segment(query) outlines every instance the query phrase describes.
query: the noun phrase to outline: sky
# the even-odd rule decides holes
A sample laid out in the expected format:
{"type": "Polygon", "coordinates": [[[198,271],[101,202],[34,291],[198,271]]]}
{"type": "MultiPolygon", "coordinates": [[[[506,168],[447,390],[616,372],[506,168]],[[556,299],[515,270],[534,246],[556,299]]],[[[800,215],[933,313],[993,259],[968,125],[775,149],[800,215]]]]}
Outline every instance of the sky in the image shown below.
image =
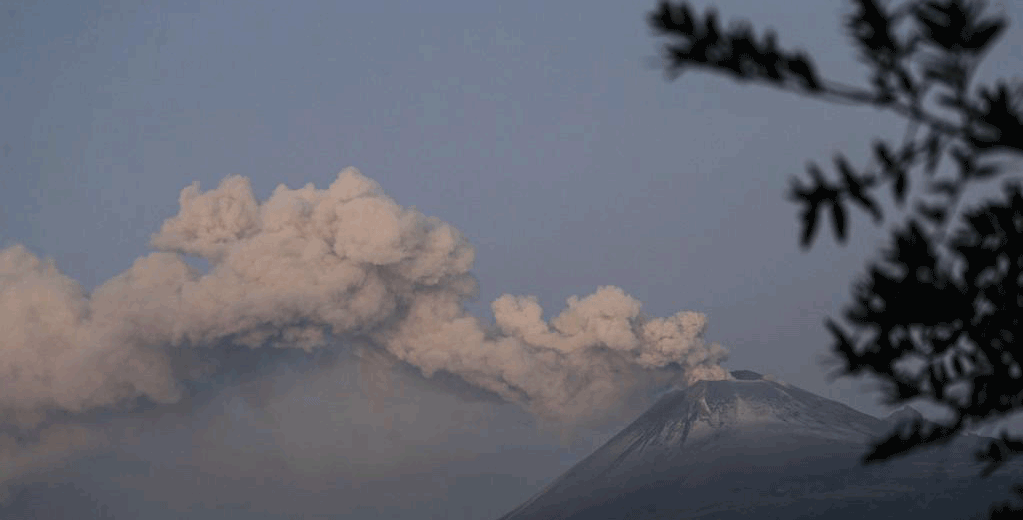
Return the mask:
{"type": "MultiPolygon", "coordinates": [[[[877,110],[828,104],[696,72],[669,82],[655,64],[659,43],[644,21],[655,2],[95,2],[7,2],[0,11],[0,181],[0,246],[9,265],[39,275],[3,302],[12,307],[38,295],[37,310],[61,300],[48,327],[69,326],[66,337],[33,336],[13,317],[3,322],[10,360],[26,345],[117,345],[93,373],[69,362],[53,373],[75,380],[57,391],[32,389],[7,400],[0,435],[27,435],[0,466],[8,511],[30,518],[191,518],[495,518],[526,499],[636,416],[667,382],[661,344],[645,340],[648,330],[588,330],[537,340],[536,325],[546,319],[564,332],[592,311],[678,332],[674,347],[701,370],[728,356],[724,368],[757,370],[873,415],[888,413],[869,381],[827,378],[828,337],[821,322],[842,308],[853,280],[885,234],[858,215],[848,245],[837,246],[826,228],[809,252],[799,250],[797,208],[784,198],[789,176],[802,174],[806,161],[828,162],[837,150],[862,162],[873,138],[901,136],[901,121],[877,110]],[[348,266],[378,265],[388,298],[452,326],[439,332],[393,322],[386,300],[360,300],[330,316],[338,297],[324,292],[313,264],[286,264],[277,235],[245,219],[272,213],[290,231],[290,207],[322,208],[339,200],[361,217],[394,224],[391,243],[352,229],[328,231],[355,241],[348,266]],[[244,338],[266,333],[282,344],[344,321],[344,332],[307,348],[246,348],[244,338]],[[197,297],[124,310],[161,284],[195,284],[197,297]],[[502,372],[453,338],[475,337],[521,367],[502,372]],[[638,346],[626,365],[590,340],[611,337],[638,346]],[[542,352],[574,350],[573,365],[554,370],[542,352]],[[200,376],[160,378],[165,368],[208,370],[200,376]],[[566,398],[555,390],[585,380],[584,392],[566,398]]],[[[862,84],[866,72],[839,27],[847,2],[720,0],[723,19],[746,18],[778,30],[782,46],[808,49],[827,78],[862,84]]],[[[985,61],[980,79],[1018,76],[1023,10],[1009,2],[992,2],[1013,24],[985,61]]],[[[46,364],[48,350],[23,358],[46,364]]]]}

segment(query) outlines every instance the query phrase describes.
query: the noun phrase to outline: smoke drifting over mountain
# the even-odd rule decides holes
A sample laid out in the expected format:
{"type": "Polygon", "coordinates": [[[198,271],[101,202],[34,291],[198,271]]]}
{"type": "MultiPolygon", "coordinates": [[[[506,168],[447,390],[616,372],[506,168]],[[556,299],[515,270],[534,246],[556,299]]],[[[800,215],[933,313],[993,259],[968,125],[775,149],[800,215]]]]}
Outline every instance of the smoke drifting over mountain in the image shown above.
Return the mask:
{"type": "MultiPolygon", "coordinates": [[[[137,259],[131,267],[86,295],[79,284],[19,245],[0,251],[0,425],[0,432],[29,432],[68,416],[144,398],[154,403],[174,403],[186,393],[185,383],[226,368],[211,362],[210,350],[231,347],[304,349],[347,348],[357,344],[418,368],[427,378],[442,370],[527,409],[540,418],[571,422],[595,419],[634,393],[679,380],[728,378],[718,364],[728,355],[724,348],[704,341],[705,315],[685,311],[663,319],[642,316],[639,301],[610,285],[582,298],[569,297],[567,308],[547,323],[535,297],[504,295],[492,303],[494,325],[466,313],[464,304],[476,294],[472,246],[451,225],[395,203],[371,180],[349,167],[327,189],[278,187],[266,202],[256,201],[247,178],[232,175],[214,189],[202,193],[196,183],[180,192],[180,213],[166,221],[151,243],[158,252],[137,259]],[[185,263],[188,256],[204,259],[211,265],[205,274],[185,263]]],[[[20,447],[0,441],[0,456],[16,452],[20,447]]]]}

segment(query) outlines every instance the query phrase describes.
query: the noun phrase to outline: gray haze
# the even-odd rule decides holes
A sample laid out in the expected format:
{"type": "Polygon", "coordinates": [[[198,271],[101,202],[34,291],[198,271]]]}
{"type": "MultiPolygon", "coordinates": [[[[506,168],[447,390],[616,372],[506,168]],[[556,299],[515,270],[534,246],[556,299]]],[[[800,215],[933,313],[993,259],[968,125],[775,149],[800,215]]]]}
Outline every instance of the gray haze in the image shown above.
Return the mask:
{"type": "MultiPolygon", "coordinates": [[[[233,174],[249,180],[252,202],[263,205],[283,183],[289,190],[327,190],[345,167],[356,166],[396,208],[445,223],[461,235],[448,252],[472,248],[471,263],[454,253],[451,268],[409,268],[410,294],[449,275],[464,281],[443,286],[450,318],[500,328],[501,308],[531,323],[556,320],[571,296],[585,297],[609,285],[627,317],[641,301],[644,320],[690,311],[706,317],[706,329],[691,337],[728,348],[730,368],[753,368],[875,415],[885,413],[867,382],[825,382],[823,318],[841,307],[851,280],[881,235],[866,219],[853,219],[853,238],[845,248],[834,246],[828,233],[810,253],[798,252],[795,208],[782,197],[790,175],[801,173],[805,159],[825,161],[837,150],[865,158],[871,137],[901,134],[897,120],[875,111],[837,107],[695,73],[669,84],[651,62],[658,48],[643,19],[655,3],[303,2],[296,5],[271,2],[11,2],[0,11],[0,69],[4,124],[0,125],[0,246],[17,273],[35,272],[64,310],[42,314],[47,335],[87,314],[95,324],[60,338],[25,336],[27,320],[3,321],[4,361],[17,349],[59,376],[61,392],[3,393],[0,482],[29,487],[8,499],[42,518],[93,501],[115,518],[243,518],[494,518],[523,500],[636,415],[671,374],[644,379],[612,407],[582,406],[600,419],[580,426],[556,413],[532,415],[530,388],[548,388],[527,368],[517,382],[499,373],[467,369],[462,380],[444,375],[462,359],[402,358],[421,344],[388,337],[365,345],[331,336],[365,329],[346,322],[321,339],[314,332],[337,325],[278,277],[255,292],[233,293],[214,283],[203,287],[220,305],[140,306],[144,313],[101,312],[103,295],[119,310],[127,274],[147,268],[177,284],[215,272],[222,252],[187,238],[206,228],[173,224],[182,190],[195,183],[207,193],[233,174]],[[130,345],[101,359],[114,379],[90,377],[77,357],[57,359],[31,345],[59,345],[74,353],[84,337],[93,345],[130,345]],[[224,346],[268,339],[301,347],[254,353],[224,346]],[[153,346],[222,345],[197,357],[153,346]],[[194,326],[184,328],[158,320],[183,311],[194,326]],[[267,317],[286,306],[290,321],[267,317]]],[[[725,19],[740,15],[777,28],[782,44],[812,49],[824,74],[855,84],[864,76],[844,38],[836,39],[844,2],[718,1],[725,19]]],[[[1023,40],[1019,6],[994,2],[1014,24],[986,62],[982,77],[1016,77],[1023,40]]],[[[233,257],[254,270],[290,265],[291,275],[307,274],[307,265],[267,262],[249,246],[233,257]]],[[[385,248],[365,241],[368,264],[393,263],[385,248]]],[[[43,293],[24,284],[5,310],[43,293]]],[[[502,335],[524,338],[531,329],[506,322],[502,335]]],[[[556,408],[579,403],[549,395],[556,408]]],[[[410,236],[437,226],[418,223],[410,236]]]]}

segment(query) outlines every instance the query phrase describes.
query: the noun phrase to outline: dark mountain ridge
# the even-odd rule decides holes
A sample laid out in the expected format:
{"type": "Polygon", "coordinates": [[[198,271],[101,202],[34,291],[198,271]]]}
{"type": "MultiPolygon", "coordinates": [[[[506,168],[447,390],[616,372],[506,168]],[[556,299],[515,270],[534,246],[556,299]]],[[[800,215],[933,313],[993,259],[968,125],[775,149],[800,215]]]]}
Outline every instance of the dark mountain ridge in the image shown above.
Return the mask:
{"type": "Polygon", "coordinates": [[[880,464],[862,466],[860,462],[870,441],[888,432],[896,422],[917,413],[907,408],[883,421],[844,405],[750,371],[734,371],[730,380],[697,382],[690,387],[669,392],[620,433],[501,520],[633,518],[737,518],[751,515],[756,518],[861,518],[868,513],[874,518],[900,518],[925,511],[933,518],[962,518],[986,513],[989,503],[1008,499],[1013,479],[1023,479],[1018,463],[983,481],[978,477],[980,466],[972,455],[983,439],[968,435],[940,449],[931,449],[880,464]]]}

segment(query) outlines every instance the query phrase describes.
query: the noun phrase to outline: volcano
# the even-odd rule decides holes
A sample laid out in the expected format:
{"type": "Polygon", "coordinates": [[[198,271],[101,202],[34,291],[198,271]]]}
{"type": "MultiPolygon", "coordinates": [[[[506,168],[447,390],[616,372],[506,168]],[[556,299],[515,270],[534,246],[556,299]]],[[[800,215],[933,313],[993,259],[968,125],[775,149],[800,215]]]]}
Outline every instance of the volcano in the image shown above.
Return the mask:
{"type": "Polygon", "coordinates": [[[984,480],[978,476],[982,467],[973,456],[986,439],[969,434],[938,448],[932,448],[880,463],[863,466],[861,462],[870,442],[888,433],[894,425],[917,413],[905,408],[883,421],[842,404],[747,370],[731,372],[732,380],[698,381],[692,386],[667,393],[635,421],[524,504],[504,516],[501,520],[816,518],[828,519],[897,518],[926,514],[928,519],[986,518],[990,504],[1009,500],[1013,482],[1023,481],[1021,464],[1010,464],[984,480]]]}

